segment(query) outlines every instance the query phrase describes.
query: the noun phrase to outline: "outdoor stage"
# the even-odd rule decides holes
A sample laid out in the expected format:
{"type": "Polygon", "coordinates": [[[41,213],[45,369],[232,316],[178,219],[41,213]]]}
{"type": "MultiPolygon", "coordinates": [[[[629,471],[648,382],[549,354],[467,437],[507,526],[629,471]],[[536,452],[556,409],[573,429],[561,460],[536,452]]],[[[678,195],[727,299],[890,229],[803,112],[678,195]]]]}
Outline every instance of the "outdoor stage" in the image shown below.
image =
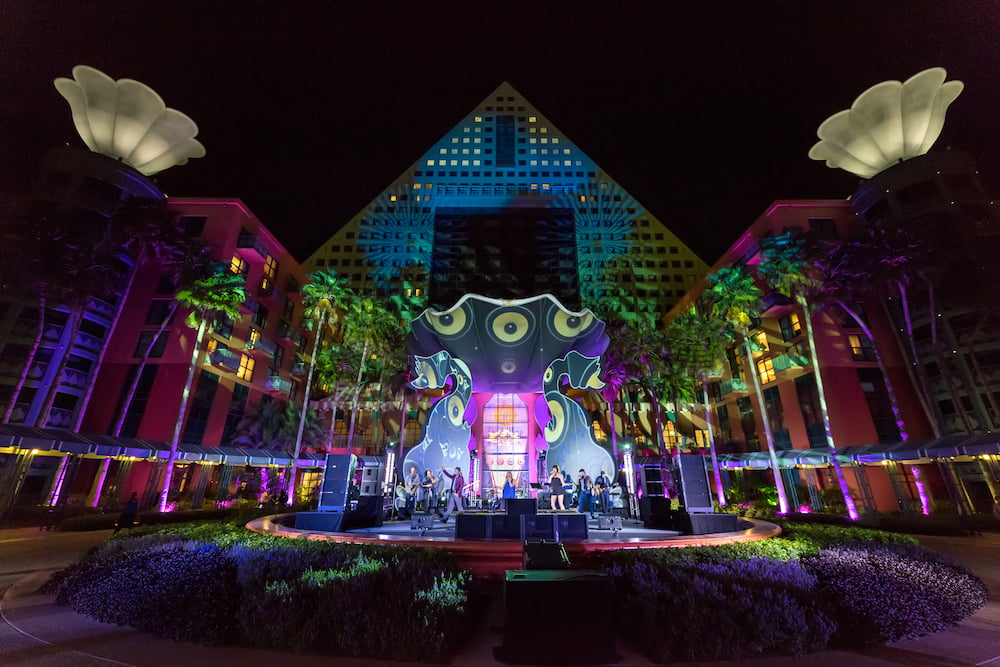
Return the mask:
{"type": "MultiPolygon", "coordinates": [[[[388,521],[379,527],[337,532],[297,529],[293,527],[295,514],[281,514],[258,518],[247,524],[247,528],[256,532],[283,537],[346,543],[395,545],[400,546],[445,549],[455,554],[461,564],[477,576],[500,577],[507,570],[521,569],[523,545],[520,539],[456,539],[454,520],[444,525],[435,519],[433,528],[426,530],[411,529],[409,520],[388,521]]],[[[777,525],[758,520],[740,519],[741,530],[732,532],[697,535],[682,535],[674,531],[644,528],[639,521],[625,520],[621,531],[597,530],[597,520],[589,520],[588,540],[562,542],[574,568],[594,568],[601,552],[627,548],[672,548],[715,545],[760,540],[778,536],[782,530],[777,525]]],[[[552,514],[541,510],[538,515],[552,514]]],[[[564,514],[577,514],[568,510],[564,514]]]]}

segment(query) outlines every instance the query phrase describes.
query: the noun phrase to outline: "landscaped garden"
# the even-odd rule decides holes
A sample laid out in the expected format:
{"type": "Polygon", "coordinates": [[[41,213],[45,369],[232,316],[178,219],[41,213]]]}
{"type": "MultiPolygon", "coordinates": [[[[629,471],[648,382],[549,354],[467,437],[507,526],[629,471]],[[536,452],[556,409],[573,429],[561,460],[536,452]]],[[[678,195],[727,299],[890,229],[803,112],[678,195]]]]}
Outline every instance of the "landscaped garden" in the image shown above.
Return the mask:
{"type": "MultiPolygon", "coordinates": [[[[431,661],[447,660],[466,638],[485,607],[480,583],[461,570],[451,553],[437,550],[342,544],[275,538],[250,532],[237,523],[206,522],[145,527],[105,541],[79,563],[58,574],[48,586],[61,603],[98,620],[136,627],[175,640],[214,644],[240,644],[308,652],[431,661]]],[[[909,536],[847,527],[789,524],[780,539],[715,547],[621,551],[610,554],[604,566],[613,583],[618,631],[655,661],[732,658],[774,654],[802,654],[830,648],[851,648],[929,634],[961,621],[986,602],[986,591],[981,581],[956,562],[922,548],[909,536]]]]}

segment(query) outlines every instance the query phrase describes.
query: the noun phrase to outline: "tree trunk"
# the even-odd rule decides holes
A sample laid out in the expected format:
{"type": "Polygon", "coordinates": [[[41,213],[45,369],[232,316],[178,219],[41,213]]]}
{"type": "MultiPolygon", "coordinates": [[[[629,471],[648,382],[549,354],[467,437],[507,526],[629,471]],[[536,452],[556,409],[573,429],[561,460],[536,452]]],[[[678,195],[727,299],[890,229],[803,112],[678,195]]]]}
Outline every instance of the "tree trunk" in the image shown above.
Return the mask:
{"type": "Polygon", "coordinates": [[[54,403],[55,398],[61,383],[61,377],[64,372],[76,338],[79,333],[82,316],[82,311],[85,305],[71,310],[66,326],[70,328],[66,344],[66,348],[58,363],[57,368],[47,392],[46,397],[37,419],[34,425],[39,428],[46,428],[54,403]]]}
{"type": "Polygon", "coordinates": [[[614,402],[613,398],[607,401],[609,410],[609,424],[611,432],[612,454],[615,466],[618,467],[618,452],[617,437],[615,425],[614,402]]]}
{"type": "Polygon", "coordinates": [[[152,350],[159,338],[166,329],[168,324],[174,316],[178,308],[178,304],[175,300],[170,309],[144,352],[121,409],[113,431],[114,437],[119,437],[122,428],[135,394],[139,382],[152,350]]]}
{"type": "MultiPolygon", "coordinates": [[[[657,432],[655,438],[658,450],[663,458],[666,458],[667,454],[665,443],[663,439],[663,428],[661,415],[659,398],[652,387],[651,381],[647,389],[653,405],[657,428],[657,432]]],[[[675,405],[675,410],[677,409],[675,405]]]]}
{"type": "MultiPolygon", "coordinates": [[[[297,462],[300,456],[302,440],[307,417],[311,387],[317,353],[327,316],[326,312],[322,310],[316,331],[303,393],[303,402],[294,447],[294,451],[289,471],[288,486],[288,495],[290,504],[295,505],[295,492],[297,473],[297,462]]],[[[336,418],[336,407],[334,413],[334,421],[336,418]]]]}
{"type": "Polygon", "coordinates": [[[883,358],[869,326],[862,320],[858,313],[853,310],[842,300],[838,300],[837,303],[843,311],[852,317],[872,344],[872,348],[881,373],[885,383],[895,421],[898,428],[901,441],[906,442],[909,438],[895,393],[883,358]]]}
{"type": "Polygon", "coordinates": [[[929,383],[924,366],[920,362],[913,336],[913,327],[909,305],[907,289],[903,283],[897,281],[897,286],[900,296],[909,350],[915,373],[917,379],[918,391],[923,398],[927,416],[931,424],[935,437],[940,438],[943,434],[943,427],[937,411],[934,406],[934,401],[929,389],[929,383]]]}
{"type": "Polygon", "coordinates": [[[700,376],[703,393],[703,399],[712,467],[716,488],[718,502],[720,506],[726,506],[726,500],[724,487],[718,461],[709,397],[708,384],[709,384],[707,371],[701,371],[700,376]]]}
{"type": "Polygon", "coordinates": [[[850,518],[855,521],[860,517],[849,488],[837,455],[835,451],[835,442],[833,436],[823,381],[820,369],[812,320],[812,313],[805,297],[797,296],[797,300],[803,312],[810,352],[810,359],[816,385],[827,444],[830,450],[831,462],[850,518]]]}
{"type": "Polygon", "coordinates": [[[198,327],[192,353],[191,361],[187,378],[184,386],[178,415],[170,445],[171,449],[167,462],[160,499],[158,505],[160,513],[166,511],[167,502],[172,480],[173,472],[188,407],[189,399],[201,351],[202,344],[207,325],[207,319],[203,317],[198,327]]]}
{"type": "Polygon", "coordinates": [[[741,331],[744,346],[747,357],[748,369],[757,399],[774,479],[779,503],[779,513],[788,514],[790,509],[775,450],[773,434],[753,356],[751,341],[747,327],[743,324],[741,331]]]}
{"type": "Polygon", "coordinates": [[[44,335],[46,304],[46,299],[44,295],[40,295],[38,300],[39,306],[39,319],[38,330],[34,342],[10,399],[3,418],[3,424],[9,423],[16,405],[16,401],[26,381],[44,335]]]}
{"type": "Polygon", "coordinates": [[[88,379],[86,390],[79,407],[74,425],[74,430],[79,431],[93,392],[97,382],[98,376],[112,336],[118,324],[127,299],[132,289],[141,259],[136,259],[129,273],[125,287],[119,298],[119,303],[103,341],[97,358],[88,379]]]}
{"type": "Polygon", "coordinates": [[[364,344],[357,376],[355,389],[352,402],[351,417],[348,436],[348,447],[347,452],[349,456],[353,453],[353,442],[360,394],[361,390],[361,383],[368,355],[369,347],[369,342],[366,340],[364,344]]]}

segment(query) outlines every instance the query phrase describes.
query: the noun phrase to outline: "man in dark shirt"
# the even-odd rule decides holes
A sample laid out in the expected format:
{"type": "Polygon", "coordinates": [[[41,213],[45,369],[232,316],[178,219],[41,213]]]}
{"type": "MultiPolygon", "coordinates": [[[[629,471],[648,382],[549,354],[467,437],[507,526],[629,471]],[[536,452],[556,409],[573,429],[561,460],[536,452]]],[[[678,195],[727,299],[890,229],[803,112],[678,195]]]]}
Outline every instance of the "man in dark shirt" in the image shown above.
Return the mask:
{"type": "Polygon", "coordinates": [[[451,479],[451,489],[447,506],[442,521],[447,523],[453,509],[456,511],[463,511],[462,500],[464,493],[464,477],[459,467],[454,468],[454,474],[450,473],[442,466],[441,470],[445,475],[451,479]]]}

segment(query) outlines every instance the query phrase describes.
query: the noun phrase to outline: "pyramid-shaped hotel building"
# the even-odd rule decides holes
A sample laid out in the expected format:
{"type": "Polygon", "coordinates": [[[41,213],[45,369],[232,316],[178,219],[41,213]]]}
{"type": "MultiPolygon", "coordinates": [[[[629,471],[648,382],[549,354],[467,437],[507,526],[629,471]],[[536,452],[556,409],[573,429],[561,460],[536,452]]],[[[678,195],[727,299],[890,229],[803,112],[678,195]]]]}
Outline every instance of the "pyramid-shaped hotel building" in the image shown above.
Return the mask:
{"type": "Polygon", "coordinates": [[[601,304],[628,317],[658,318],[706,272],[706,264],[510,85],[503,83],[303,262],[307,272],[329,268],[348,278],[356,292],[388,296],[404,294],[415,307],[448,308],[467,292],[500,298],[522,298],[550,292],[570,309],[601,304]]]}

